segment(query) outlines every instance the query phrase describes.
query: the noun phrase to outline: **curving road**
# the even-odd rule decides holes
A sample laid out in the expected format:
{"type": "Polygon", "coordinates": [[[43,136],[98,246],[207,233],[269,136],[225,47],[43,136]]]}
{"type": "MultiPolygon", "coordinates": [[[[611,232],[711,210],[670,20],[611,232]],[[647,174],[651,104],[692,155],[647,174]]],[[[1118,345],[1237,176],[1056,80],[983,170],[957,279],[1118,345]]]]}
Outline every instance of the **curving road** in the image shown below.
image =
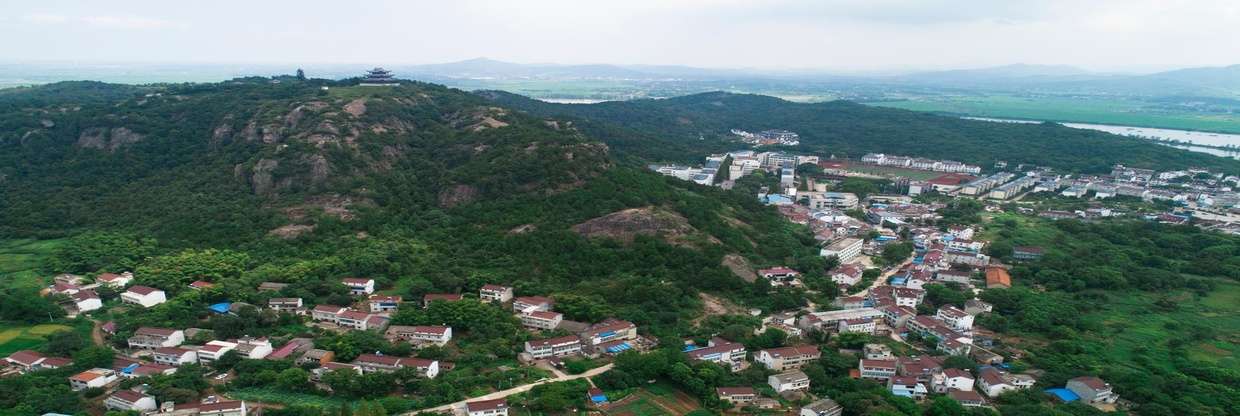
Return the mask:
{"type": "Polygon", "coordinates": [[[447,411],[452,412],[458,409],[463,409],[467,402],[505,398],[512,395],[529,391],[535,386],[548,383],[567,381],[599,375],[611,369],[615,365],[611,363],[576,375],[570,375],[562,374],[556,377],[518,386],[510,389],[499,391],[476,397],[432,408],[423,409],[403,414],[406,415],[437,413],[447,411]]]}

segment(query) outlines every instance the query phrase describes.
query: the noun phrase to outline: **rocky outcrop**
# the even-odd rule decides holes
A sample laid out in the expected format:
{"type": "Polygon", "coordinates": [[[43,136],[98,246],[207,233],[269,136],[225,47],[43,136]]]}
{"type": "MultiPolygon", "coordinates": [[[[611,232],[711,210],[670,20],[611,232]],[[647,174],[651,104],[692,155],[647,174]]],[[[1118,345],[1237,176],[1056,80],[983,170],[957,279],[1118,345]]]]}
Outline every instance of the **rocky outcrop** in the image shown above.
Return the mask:
{"type": "Polygon", "coordinates": [[[76,144],[80,148],[86,148],[113,151],[125,145],[136,143],[142,140],[144,136],[124,127],[109,128],[95,127],[93,128],[88,128],[82,131],[76,144]]]}
{"type": "Polygon", "coordinates": [[[685,244],[692,235],[697,234],[697,230],[688,223],[687,219],[675,212],[655,207],[645,207],[622,210],[601,217],[595,218],[573,226],[571,230],[589,238],[609,238],[625,243],[631,243],[638,235],[657,236],[672,244],[685,244]]]}
{"type": "Polygon", "coordinates": [[[275,188],[273,172],[279,167],[279,161],[270,159],[260,159],[251,170],[249,181],[253,192],[257,195],[270,195],[275,188]]]}
{"type": "Polygon", "coordinates": [[[469,203],[477,199],[479,193],[476,187],[462,184],[453,186],[439,193],[438,198],[439,205],[444,208],[450,208],[455,207],[469,203]]]}

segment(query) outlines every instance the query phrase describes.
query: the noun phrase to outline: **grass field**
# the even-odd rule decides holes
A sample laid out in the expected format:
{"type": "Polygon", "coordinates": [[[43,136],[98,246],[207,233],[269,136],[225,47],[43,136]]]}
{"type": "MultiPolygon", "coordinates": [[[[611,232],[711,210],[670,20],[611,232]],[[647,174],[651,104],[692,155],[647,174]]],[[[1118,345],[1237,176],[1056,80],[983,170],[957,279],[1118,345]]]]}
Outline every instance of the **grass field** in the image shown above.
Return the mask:
{"type": "Polygon", "coordinates": [[[995,94],[920,98],[903,101],[887,101],[866,103],[871,105],[921,111],[944,112],[988,117],[1092,123],[1234,133],[1240,133],[1240,116],[1159,111],[1144,109],[1145,103],[1133,100],[1101,98],[1027,97],[995,94]]]}
{"type": "Polygon", "coordinates": [[[14,325],[0,324],[0,356],[7,356],[14,352],[27,349],[35,349],[41,346],[45,342],[47,335],[55,332],[75,329],[69,325],[53,324],[43,324],[26,326],[14,325]]]}
{"type": "Polygon", "coordinates": [[[668,384],[661,382],[645,386],[635,391],[627,398],[621,400],[622,404],[607,410],[605,414],[613,416],[662,416],[683,415],[701,407],[696,399],[668,384]]]}
{"type": "Polygon", "coordinates": [[[292,393],[261,388],[244,388],[231,390],[225,394],[234,399],[245,400],[293,406],[311,406],[326,409],[334,409],[339,408],[341,404],[348,400],[310,394],[292,393]]]}
{"type": "Polygon", "coordinates": [[[18,240],[0,240],[0,288],[21,288],[42,287],[46,285],[49,276],[44,276],[37,272],[42,262],[61,244],[63,240],[42,240],[20,239],[18,240]]]}

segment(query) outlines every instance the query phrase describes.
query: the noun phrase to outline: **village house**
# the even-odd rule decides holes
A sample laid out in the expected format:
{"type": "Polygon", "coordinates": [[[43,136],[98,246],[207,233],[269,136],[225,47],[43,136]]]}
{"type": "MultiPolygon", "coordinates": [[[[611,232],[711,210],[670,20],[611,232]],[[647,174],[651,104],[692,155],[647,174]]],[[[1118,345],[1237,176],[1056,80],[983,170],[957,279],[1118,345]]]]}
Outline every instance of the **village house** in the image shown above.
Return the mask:
{"type": "Polygon", "coordinates": [[[91,388],[101,388],[117,380],[117,376],[114,370],[101,368],[93,368],[74,375],[69,377],[70,386],[73,391],[79,391],[91,388]]]}
{"type": "Polygon", "coordinates": [[[316,305],[311,311],[311,318],[315,321],[319,321],[335,323],[339,321],[339,315],[349,310],[345,307],[332,305],[316,305]]]}
{"type": "Polygon", "coordinates": [[[863,350],[864,358],[870,360],[890,360],[894,358],[893,356],[891,347],[884,344],[868,343],[864,345],[863,350]]]}
{"type": "Polygon", "coordinates": [[[935,279],[941,282],[954,283],[965,285],[967,285],[971,283],[973,273],[969,271],[949,269],[950,270],[940,270],[935,273],[935,279]]]}
{"type": "Polygon", "coordinates": [[[958,402],[963,406],[968,407],[982,407],[985,403],[981,395],[974,391],[968,390],[951,390],[947,393],[949,397],[958,402]]]}
{"type": "Polygon", "coordinates": [[[768,280],[772,286],[790,286],[799,284],[798,278],[801,274],[795,270],[786,267],[781,266],[758,270],[758,275],[763,278],[768,280]]]}
{"type": "Polygon", "coordinates": [[[953,390],[972,391],[975,383],[975,379],[968,371],[955,368],[948,368],[934,374],[932,386],[935,393],[944,393],[953,390]]]}
{"type": "Polygon", "coordinates": [[[381,330],[387,326],[389,320],[386,317],[353,310],[347,310],[337,315],[336,323],[342,327],[357,330],[381,330]]]}
{"type": "Polygon", "coordinates": [[[164,291],[146,286],[136,285],[129,288],[121,294],[121,300],[125,303],[139,305],[143,307],[151,307],[166,302],[167,299],[164,291]]]}
{"type": "Polygon", "coordinates": [[[1083,376],[1068,380],[1065,387],[1077,395],[1082,403],[1090,404],[1090,405],[1102,403],[1107,404],[1115,403],[1119,396],[1113,392],[1112,386],[1101,379],[1097,377],[1089,376],[1083,376]]]}
{"type": "Polygon", "coordinates": [[[141,413],[156,410],[156,399],[152,396],[129,390],[120,390],[110,395],[104,400],[104,404],[107,409],[119,411],[133,411],[141,413]]]}
{"type": "Polygon", "coordinates": [[[749,387],[720,387],[715,389],[719,400],[730,403],[734,406],[743,407],[751,403],[757,396],[755,388],[749,387]]]}
{"type": "Polygon", "coordinates": [[[1042,247],[1026,246],[1018,246],[1013,248],[1012,258],[1015,260],[1026,261],[1031,261],[1040,259],[1044,254],[1044,250],[1042,247]]]}
{"type": "Polygon", "coordinates": [[[282,360],[297,356],[304,353],[313,347],[313,340],[309,338],[293,338],[280,347],[272,351],[265,359],[270,360],[282,360]]]}
{"type": "Polygon", "coordinates": [[[768,383],[775,392],[781,394],[787,392],[808,390],[810,386],[810,381],[808,376],[803,372],[799,370],[792,370],[768,376],[768,383]]]}
{"type": "Polygon", "coordinates": [[[843,407],[831,399],[829,398],[823,398],[802,407],[798,415],[799,416],[840,416],[843,411],[843,407]]]}
{"type": "Polygon", "coordinates": [[[196,351],[200,365],[208,365],[221,357],[226,353],[237,348],[237,343],[219,340],[211,340],[196,351]]]}
{"type": "Polygon", "coordinates": [[[277,292],[283,290],[290,285],[286,283],[274,282],[262,282],[257,288],[258,291],[270,291],[277,292]]]}
{"type": "Polygon", "coordinates": [[[263,337],[258,338],[248,337],[244,337],[239,339],[230,341],[235,344],[234,350],[239,353],[241,357],[251,359],[263,359],[273,352],[273,346],[267,338],[263,337]]]}
{"type": "Polygon", "coordinates": [[[854,319],[848,319],[840,321],[837,329],[840,334],[848,333],[855,333],[874,334],[877,326],[874,318],[856,318],[854,319]]]}
{"type": "Polygon", "coordinates": [[[25,372],[56,369],[68,366],[72,364],[72,360],[67,358],[59,357],[47,357],[40,353],[30,350],[21,350],[14,353],[5,358],[5,362],[9,365],[18,368],[21,372],[25,372]]]}
{"type": "Polygon", "coordinates": [[[367,373],[374,372],[381,372],[390,373],[402,368],[412,368],[416,369],[419,375],[429,378],[434,378],[439,374],[440,368],[439,361],[419,358],[386,356],[375,354],[362,354],[353,361],[353,364],[360,366],[363,372],[367,373]]]}
{"type": "Polygon", "coordinates": [[[880,360],[860,359],[858,368],[861,378],[865,379],[882,380],[884,381],[896,375],[897,367],[897,360],[880,360]]]}
{"type": "Polygon", "coordinates": [[[374,293],[375,289],[375,283],[374,279],[364,278],[343,278],[342,282],[349,290],[352,295],[369,295],[374,293]]]}
{"type": "Polygon", "coordinates": [[[915,400],[921,400],[925,398],[928,392],[926,386],[915,377],[905,376],[896,376],[888,379],[888,388],[894,396],[911,398],[915,400]]]}
{"type": "Polygon", "coordinates": [[[488,284],[481,287],[479,291],[479,299],[484,302],[495,302],[504,303],[513,299],[514,295],[514,290],[512,287],[488,284]]]}
{"type": "Polygon", "coordinates": [[[820,312],[814,312],[801,316],[797,322],[797,326],[805,330],[816,330],[827,332],[838,329],[840,321],[849,319],[870,318],[882,318],[885,314],[877,308],[866,307],[866,308],[820,312]]]}
{"type": "Polygon", "coordinates": [[[212,403],[204,403],[196,405],[199,416],[246,416],[248,412],[248,405],[243,401],[219,401],[212,403]]]}
{"type": "Polygon", "coordinates": [[[621,340],[625,341],[629,341],[637,339],[637,328],[635,324],[627,321],[609,318],[601,322],[591,326],[589,329],[579,334],[587,347],[597,346],[604,343],[621,340]]]}
{"type": "Polygon", "coordinates": [[[100,297],[95,291],[87,289],[88,290],[82,290],[69,296],[74,304],[74,308],[80,313],[92,311],[100,309],[103,305],[100,297]]]}
{"type": "Polygon", "coordinates": [[[128,339],[128,344],[130,348],[145,349],[154,349],[162,347],[174,347],[182,344],[185,340],[185,336],[182,330],[167,328],[141,327],[135,331],[133,336],[128,339]]]}
{"type": "Polygon", "coordinates": [[[1006,269],[999,267],[987,267],[985,274],[986,286],[988,289],[1001,288],[1011,288],[1011,277],[1006,269]]]}
{"type": "Polygon", "coordinates": [[[505,399],[501,399],[467,402],[466,409],[468,416],[508,416],[508,406],[505,399]]]}
{"type": "Polygon", "coordinates": [[[804,365],[821,357],[821,353],[817,347],[812,345],[804,345],[800,346],[794,346],[759,350],[754,360],[773,371],[782,371],[801,368],[804,365]]]}
{"type": "Polygon", "coordinates": [[[77,293],[82,290],[81,286],[72,284],[65,283],[61,283],[57,282],[52,285],[48,288],[49,293],[58,295],[62,295],[69,296],[77,293]]]}
{"type": "Polygon", "coordinates": [[[447,344],[452,338],[452,328],[445,326],[409,326],[397,325],[388,327],[385,333],[385,337],[392,342],[408,342],[417,346],[430,345],[442,346],[447,344]]]}
{"type": "Polygon", "coordinates": [[[536,329],[545,330],[549,330],[557,328],[563,320],[563,315],[557,312],[543,311],[533,311],[528,313],[522,313],[518,315],[521,321],[523,326],[536,329]]]}
{"type": "Polygon", "coordinates": [[[103,273],[96,277],[95,282],[101,285],[119,289],[129,285],[133,281],[134,277],[131,272],[125,272],[121,274],[107,273],[103,273]]]}
{"type": "Polygon", "coordinates": [[[569,335],[560,337],[538,340],[533,340],[525,342],[525,351],[532,359],[543,359],[553,357],[561,357],[581,354],[583,349],[581,339],[576,336],[569,335]]]}
{"type": "Polygon", "coordinates": [[[836,268],[831,273],[831,280],[838,285],[849,287],[858,284],[862,279],[864,270],[860,263],[849,263],[843,264],[836,268]]]}
{"type": "Polygon", "coordinates": [[[952,305],[945,305],[937,309],[936,318],[947,324],[950,327],[958,331],[970,331],[973,325],[974,317],[962,310],[952,305]]]}
{"type": "Polygon", "coordinates": [[[976,381],[978,389],[988,397],[994,398],[1007,391],[1023,389],[1032,387],[1036,381],[1033,377],[1023,374],[1012,374],[1001,371],[994,367],[982,367],[979,371],[979,376],[976,381]]]}
{"type": "Polygon", "coordinates": [[[386,295],[370,295],[367,300],[370,312],[375,313],[393,312],[397,310],[399,305],[402,301],[402,296],[386,295]]]}
{"type": "Polygon", "coordinates": [[[198,359],[196,351],[178,347],[161,347],[154,350],[151,357],[156,363],[165,365],[178,366],[185,364],[197,363],[198,359]]]}
{"type": "Polygon", "coordinates": [[[725,340],[721,338],[712,338],[706,347],[692,349],[686,352],[691,359],[699,361],[712,362],[720,365],[728,369],[733,372],[743,370],[748,364],[745,360],[747,353],[744,345],[725,340]]]}
{"type": "Polygon", "coordinates": [[[965,302],[965,312],[975,316],[984,313],[992,312],[993,306],[983,301],[976,299],[970,299],[965,302]]]}
{"type": "Polygon", "coordinates": [[[305,310],[303,300],[302,298],[297,297],[295,298],[271,298],[268,302],[268,308],[277,312],[281,312],[299,314],[304,314],[305,310]]]}
{"type": "Polygon", "coordinates": [[[463,294],[439,293],[434,293],[432,294],[425,294],[423,297],[422,304],[424,308],[429,307],[432,303],[437,301],[448,302],[455,302],[463,300],[463,294]]]}
{"type": "Polygon", "coordinates": [[[902,287],[884,286],[880,286],[868,292],[868,296],[873,304],[878,305],[881,298],[893,298],[896,306],[902,306],[914,308],[923,301],[926,291],[921,289],[902,287]]]}
{"type": "Polygon", "coordinates": [[[946,253],[945,257],[948,263],[955,265],[961,265],[961,264],[974,267],[986,267],[990,262],[990,257],[984,254],[974,252],[949,250],[946,253]]]}
{"type": "Polygon", "coordinates": [[[306,351],[297,361],[298,364],[304,364],[315,363],[322,365],[333,361],[335,357],[334,351],[319,349],[313,348],[306,351]]]}
{"type": "Polygon", "coordinates": [[[554,301],[549,298],[537,296],[528,296],[524,297],[515,297],[512,304],[512,311],[519,313],[525,313],[537,311],[551,311],[554,301]]]}
{"type": "Polygon", "coordinates": [[[215,284],[202,280],[198,280],[193,282],[188,285],[189,288],[195,290],[199,290],[213,288],[215,284]]]}
{"type": "Polygon", "coordinates": [[[869,302],[865,297],[859,296],[848,296],[844,297],[838,297],[832,301],[832,305],[845,309],[858,309],[867,307],[869,302]]]}
{"type": "Polygon", "coordinates": [[[828,257],[835,256],[842,263],[848,262],[860,254],[865,240],[858,238],[845,238],[829,244],[820,250],[821,257],[828,257]]]}
{"type": "Polygon", "coordinates": [[[905,327],[908,321],[916,316],[916,310],[910,307],[904,306],[897,306],[893,304],[880,308],[883,314],[883,318],[888,327],[897,330],[905,327]]]}

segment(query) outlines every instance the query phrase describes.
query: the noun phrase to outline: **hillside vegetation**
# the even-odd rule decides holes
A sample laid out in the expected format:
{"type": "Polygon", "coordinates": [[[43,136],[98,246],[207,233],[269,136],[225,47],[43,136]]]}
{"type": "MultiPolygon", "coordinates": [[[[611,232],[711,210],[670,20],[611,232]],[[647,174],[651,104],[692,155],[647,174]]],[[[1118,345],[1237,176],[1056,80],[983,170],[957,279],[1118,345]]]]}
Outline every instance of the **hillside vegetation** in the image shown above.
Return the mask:
{"type": "Polygon", "coordinates": [[[544,116],[567,116],[605,125],[596,127],[599,136],[616,135],[644,137],[667,144],[667,148],[637,149],[646,157],[674,159],[678,156],[677,147],[689,145],[701,150],[710,150],[734,128],[746,130],[787,129],[801,134],[801,145],[792,150],[855,158],[872,151],[961,161],[990,167],[997,159],[1013,163],[1028,163],[1076,172],[1107,172],[1114,163],[1157,169],[1178,169],[1193,166],[1208,167],[1229,172],[1240,172],[1240,161],[1162,146],[1138,139],[1050,124],[1016,124],[975,121],[924,113],[866,106],[844,101],[809,104],[790,102],[767,96],[721,93],[706,93],[660,100],[638,100],[584,105],[547,103],[501,92],[486,91],[481,93],[500,104],[544,116]]]}

